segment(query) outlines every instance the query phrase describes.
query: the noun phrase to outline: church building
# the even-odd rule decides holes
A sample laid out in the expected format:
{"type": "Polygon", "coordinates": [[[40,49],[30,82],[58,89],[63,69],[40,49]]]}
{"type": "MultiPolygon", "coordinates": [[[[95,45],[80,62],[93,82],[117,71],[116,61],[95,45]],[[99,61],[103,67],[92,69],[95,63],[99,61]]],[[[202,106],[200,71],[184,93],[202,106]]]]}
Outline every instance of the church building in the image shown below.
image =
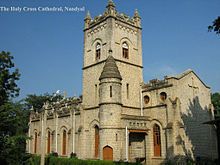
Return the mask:
{"type": "Polygon", "coordinates": [[[28,152],[34,154],[57,152],[59,156],[68,157],[74,152],[79,159],[93,159],[134,162],[138,160],[151,164],[157,164],[164,163],[169,160],[181,159],[185,160],[190,159],[194,160],[199,159],[217,159],[217,153],[216,134],[214,126],[202,123],[213,119],[213,111],[211,100],[210,88],[191,70],[187,70],[181,74],[173,76],[165,76],[163,80],[154,79],[144,84],[143,77],[142,50],[142,35],[141,18],[137,10],[134,11],[134,15],[130,17],[117,11],[113,1],[109,0],[104,13],[92,19],[88,12],[85,18],[84,25],[83,80],[82,98],[68,98],[49,104],[45,104],[41,111],[36,110],[31,112],[29,127],[29,136],[32,137],[27,146],[28,152]]]}

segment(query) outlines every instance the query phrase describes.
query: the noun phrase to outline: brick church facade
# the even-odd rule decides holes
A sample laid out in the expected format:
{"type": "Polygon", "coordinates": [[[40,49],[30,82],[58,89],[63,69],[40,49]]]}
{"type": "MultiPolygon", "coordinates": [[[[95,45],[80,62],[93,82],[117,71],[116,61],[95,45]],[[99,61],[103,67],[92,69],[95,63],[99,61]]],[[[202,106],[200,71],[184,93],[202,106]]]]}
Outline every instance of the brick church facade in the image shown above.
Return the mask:
{"type": "Polygon", "coordinates": [[[84,37],[83,89],[82,98],[74,98],[64,99],[59,102],[44,105],[41,112],[33,111],[30,116],[29,135],[32,139],[28,141],[27,148],[30,153],[41,154],[43,149],[45,153],[57,152],[61,156],[69,157],[71,153],[76,153],[77,157],[83,159],[98,159],[135,162],[138,159],[149,164],[159,164],[171,159],[182,158],[196,159],[197,158],[204,158],[215,159],[217,156],[216,133],[213,126],[202,124],[205,122],[213,119],[213,113],[210,94],[210,89],[192,70],[188,70],[179,75],[173,76],[165,76],[163,80],[152,79],[147,83],[143,83],[142,46],[142,37],[141,18],[137,10],[132,17],[117,12],[114,2],[110,0],[109,1],[103,14],[92,19],[89,13],[85,16],[84,37]]]}

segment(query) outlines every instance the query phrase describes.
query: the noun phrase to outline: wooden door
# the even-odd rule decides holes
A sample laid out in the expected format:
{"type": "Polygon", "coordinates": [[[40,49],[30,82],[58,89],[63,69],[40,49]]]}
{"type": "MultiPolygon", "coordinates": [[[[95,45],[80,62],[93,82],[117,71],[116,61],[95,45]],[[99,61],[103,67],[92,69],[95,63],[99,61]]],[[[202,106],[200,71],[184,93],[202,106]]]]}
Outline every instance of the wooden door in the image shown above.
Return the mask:
{"type": "Polygon", "coordinates": [[[161,156],[161,141],[160,132],[160,128],[156,123],[153,128],[153,132],[154,146],[154,156],[161,156]]]}
{"type": "Polygon", "coordinates": [[[113,160],[113,149],[111,147],[107,146],[103,148],[103,160],[113,160]]]}

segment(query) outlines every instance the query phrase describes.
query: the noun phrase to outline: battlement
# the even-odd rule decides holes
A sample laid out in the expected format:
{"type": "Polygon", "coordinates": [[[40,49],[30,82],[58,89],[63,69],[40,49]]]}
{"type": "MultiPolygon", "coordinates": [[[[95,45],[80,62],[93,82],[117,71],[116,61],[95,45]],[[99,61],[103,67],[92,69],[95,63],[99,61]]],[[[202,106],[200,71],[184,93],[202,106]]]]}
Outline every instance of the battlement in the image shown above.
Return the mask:
{"type": "Polygon", "coordinates": [[[135,10],[134,14],[135,15],[131,17],[123,13],[119,13],[115,8],[115,6],[113,2],[111,1],[109,1],[107,7],[106,5],[106,9],[104,13],[97,16],[92,19],[89,12],[87,14],[84,20],[85,22],[85,30],[95,26],[95,25],[99,24],[104,21],[108,18],[111,17],[115,18],[115,19],[135,27],[141,28],[140,19],[141,21],[141,19],[137,10],[135,10]]]}

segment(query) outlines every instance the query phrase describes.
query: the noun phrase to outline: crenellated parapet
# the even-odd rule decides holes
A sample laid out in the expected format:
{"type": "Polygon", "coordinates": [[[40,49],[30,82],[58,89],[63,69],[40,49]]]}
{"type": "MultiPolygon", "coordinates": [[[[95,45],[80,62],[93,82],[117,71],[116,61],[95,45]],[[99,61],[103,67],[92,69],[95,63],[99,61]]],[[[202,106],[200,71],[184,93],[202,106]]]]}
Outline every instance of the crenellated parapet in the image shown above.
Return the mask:
{"type": "Polygon", "coordinates": [[[32,108],[30,117],[31,121],[37,121],[41,120],[42,116],[43,112],[44,113],[46,109],[47,111],[47,119],[53,119],[57,114],[57,117],[61,117],[68,116],[74,111],[79,113],[81,104],[81,99],[79,98],[77,98],[73,97],[75,98],[71,98],[60,100],[62,101],[56,102],[48,103],[41,108],[42,109],[36,110],[33,109],[32,108]]]}
{"type": "Polygon", "coordinates": [[[167,87],[169,87],[173,85],[167,81],[169,80],[167,80],[166,78],[162,80],[154,79],[150,80],[150,81],[142,86],[142,90],[145,91],[149,91],[162,88],[167,87]]]}
{"type": "Polygon", "coordinates": [[[108,18],[111,17],[115,18],[115,20],[117,20],[129,25],[136,27],[141,28],[141,18],[136,8],[136,11],[135,9],[134,16],[131,17],[123,13],[120,13],[116,10],[114,2],[111,0],[109,0],[108,5],[107,4],[106,9],[103,14],[100,14],[100,15],[93,18],[91,17],[89,11],[87,14],[84,20],[85,21],[85,25],[84,30],[86,30],[90,28],[92,28],[97,25],[104,21],[108,18]]]}

